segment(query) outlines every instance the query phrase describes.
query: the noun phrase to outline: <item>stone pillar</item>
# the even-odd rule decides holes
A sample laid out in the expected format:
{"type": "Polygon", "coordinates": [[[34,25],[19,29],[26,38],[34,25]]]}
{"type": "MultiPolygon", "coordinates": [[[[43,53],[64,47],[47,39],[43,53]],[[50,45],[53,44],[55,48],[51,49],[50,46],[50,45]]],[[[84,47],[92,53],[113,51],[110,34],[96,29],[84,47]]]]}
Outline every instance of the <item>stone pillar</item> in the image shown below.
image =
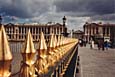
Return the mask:
{"type": "Polygon", "coordinates": [[[36,28],[35,26],[35,31],[34,35],[35,37],[35,41],[37,39],[36,36],[37,36],[36,32],[36,28]]]}
{"type": "Polygon", "coordinates": [[[24,41],[24,28],[22,26],[22,38],[24,41]]]}
{"type": "Polygon", "coordinates": [[[104,36],[107,36],[107,27],[103,27],[105,28],[105,31],[103,30],[105,34],[104,36]]]}
{"type": "Polygon", "coordinates": [[[52,27],[50,27],[50,33],[49,34],[53,33],[52,32],[52,27]]]}
{"type": "Polygon", "coordinates": [[[12,28],[14,27],[11,27],[11,39],[13,39],[13,29],[12,28]]]}
{"type": "Polygon", "coordinates": [[[40,34],[42,31],[42,26],[40,29],[40,34]]]}
{"type": "Polygon", "coordinates": [[[22,26],[22,40],[24,40],[24,30],[22,26]]]}
{"type": "Polygon", "coordinates": [[[93,27],[91,27],[91,35],[93,35],[93,27]]]}
{"type": "Polygon", "coordinates": [[[37,41],[39,38],[39,26],[37,29],[38,30],[37,37],[37,41]]]}
{"type": "Polygon", "coordinates": [[[59,36],[61,34],[60,30],[60,26],[59,29],[59,36]]]}
{"type": "Polygon", "coordinates": [[[57,26],[56,29],[56,36],[58,32],[57,31],[57,26]]]}
{"type": "Polygon", "coordinates": [[[17,40],[19,40],[19,35],[20,35],[19,31],[19,27],[18,26],[17,35],[17,40]]]}
{"type": "Polygon", "coordinates": [[[109,38],[110,36],[110,26],[109,28],[109,38]]]}
{"type": "Polygon", "coordinates": [[[22,40],[22,27],[19,28],[21,29],[20,32],[21,30],[20,35],[20,40],[22,40]]]}

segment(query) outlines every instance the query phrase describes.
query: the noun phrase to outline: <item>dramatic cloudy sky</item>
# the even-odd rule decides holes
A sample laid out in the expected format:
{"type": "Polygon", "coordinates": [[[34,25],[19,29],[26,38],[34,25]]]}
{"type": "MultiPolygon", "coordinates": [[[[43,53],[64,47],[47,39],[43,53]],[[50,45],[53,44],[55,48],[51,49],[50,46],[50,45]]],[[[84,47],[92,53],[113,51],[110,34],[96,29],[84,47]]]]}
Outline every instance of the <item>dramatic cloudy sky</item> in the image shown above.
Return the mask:
{"type": "Polygon", "coordinates": [[[65,15],[67,18],[67,26],[69,29],[73,29],[77,30],[78,29],[82,29],[83,24],[87,21],[90,22],[97,22],[102,21],[106,23],[111,22],[109,23],[114,23],[115,21],[115,0],[0,0],[0,13],[3,17],[3,23],[14,22],[24,23],[33,22],[44,23],[51,22],[55,22],[62,23],[62,17],[65,15]]]}

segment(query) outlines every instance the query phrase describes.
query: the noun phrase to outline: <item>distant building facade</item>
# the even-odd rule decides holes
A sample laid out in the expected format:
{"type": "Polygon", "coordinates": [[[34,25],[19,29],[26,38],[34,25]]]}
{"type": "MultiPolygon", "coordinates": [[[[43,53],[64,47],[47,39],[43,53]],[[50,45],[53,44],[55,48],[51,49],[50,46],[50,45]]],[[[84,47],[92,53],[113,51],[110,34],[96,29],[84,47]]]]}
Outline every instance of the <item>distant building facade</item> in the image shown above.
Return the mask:
{"type": "MultiPolygon", "coordinates": [[[[63,20],[63,24],[58,23],[54,24],[55,23],[52,24],[51,22],[47,24],[15,24],[9,23],[5,25],[4,24],[5,30],[8,36],[8,40],[11,41],[24,41],[26,37],[28,30],[30,29],[31,34],[32,34],[34,42],[35,41],[39,41],[40,37],[40,33],[43,32],[45,36],[45,39],[48,40],[50,35],[52,34],[50,33],[54,33],[56,35],[60,35],[67,36],[68,32],[67,34],[66,20],[67,20],[65,16],[61,19],[63,20]]],[[[2,18],[0,15],[0,25],[2,25],[1,22],[2,22],[2,18]]]]}
{"type": "Polygon", "coordinates": [[[50,34],[53,33],[57,35],[59,35],[65,32],[66,34],[65,30],[67,29],[66,26],[64,26],[58,23],[56,24],[14,24],[11,23],[4,25],[6,33],[7,33],[9,41],[24,41],[26,37],[26,35],[29,29],[30,29],[31,35],[32,33],[33,39],[34,41],[38,41],[40,37],[40,32],[43,32],[45,36],[46,39],[48,39],[50,34]]]}
{"type": "Polygon", "coordinates": [[[80,30],[75,31],[73,32],[73,36],[71,37],[79,39],[83,39],[84,35],[84,32],[80,30]]]}
{"type": "Polygon", "coordinates": [[[83,27],[84,29],[84,35],[85,39],[89,42],[91,39],[98,38],[103,38],[105,42],[106,39],[107,40],[111,41],[112,45],[115,46],[115,24],[109,24],[95,23],[88,23],[86,22],[83,27]]]}

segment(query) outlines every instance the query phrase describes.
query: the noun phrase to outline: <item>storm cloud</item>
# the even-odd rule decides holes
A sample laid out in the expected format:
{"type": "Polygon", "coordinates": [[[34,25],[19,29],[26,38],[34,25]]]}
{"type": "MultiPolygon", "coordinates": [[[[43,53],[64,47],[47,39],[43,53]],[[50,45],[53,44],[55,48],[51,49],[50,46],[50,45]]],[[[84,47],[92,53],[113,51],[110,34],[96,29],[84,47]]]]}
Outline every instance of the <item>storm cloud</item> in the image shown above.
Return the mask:
{"type": "Polygon", "coordinates": [[[111,21],[111,20],[114,21],[115,19],[115,1],[113,0],[0,0],[0,16],[1,14],[4,18],[4,22],[7,21],[11,22],[12,21],[12,17],[14,17],[16,18],[15,22],[20,22],[18,21],[25,22],[37,22],[42,23],[53,22],[57,22],[62,23],[62,17],[65,15],[67,18],[67,26],[71,28],[76,28],[83,26],[84,23],[89,20],[89,19],[93,21],[99,20],[108,21],[108,20],[111,21]]]}
{"type": "Polygon", "coordinates": [[[114,0],[66,0],[68,1],[63,0],[59,0],[58,2],[58,0],[53,4],[55,4],[57,8],[57,12],[71,12],[69,13],[73,12],[77,14],[76,15],[86,16],[99,15],[108,14],[115,13],[115,4],[114,0]]]}
{"type": "Polygon", "coordinates": [[[0,0],[0,13],[4,13],[6,15],[12,16],[16,16],[20,18],[28,18],[40,15],[41,14],[48,11],[49,10],[50,2],[43,0],[0,0]]]}

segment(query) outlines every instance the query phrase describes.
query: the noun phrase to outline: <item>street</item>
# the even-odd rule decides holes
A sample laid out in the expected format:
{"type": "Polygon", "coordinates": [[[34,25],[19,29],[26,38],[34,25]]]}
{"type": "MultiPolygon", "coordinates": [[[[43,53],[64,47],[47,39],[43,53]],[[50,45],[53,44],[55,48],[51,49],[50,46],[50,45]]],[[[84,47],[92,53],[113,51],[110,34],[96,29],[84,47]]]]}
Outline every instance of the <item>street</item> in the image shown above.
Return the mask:
{"type": "Polygon", "coordinates": [[[110,49],[102,51],[103,50],[98,50],[97,46],[96,48],[96,45],[94,49],[90,49],[90,46],[88,45],[85,47],[79,47],[78,52],[78,53],[80,57],[80,71],[81,77],[115,77],[115,49],[110,49]]]}

